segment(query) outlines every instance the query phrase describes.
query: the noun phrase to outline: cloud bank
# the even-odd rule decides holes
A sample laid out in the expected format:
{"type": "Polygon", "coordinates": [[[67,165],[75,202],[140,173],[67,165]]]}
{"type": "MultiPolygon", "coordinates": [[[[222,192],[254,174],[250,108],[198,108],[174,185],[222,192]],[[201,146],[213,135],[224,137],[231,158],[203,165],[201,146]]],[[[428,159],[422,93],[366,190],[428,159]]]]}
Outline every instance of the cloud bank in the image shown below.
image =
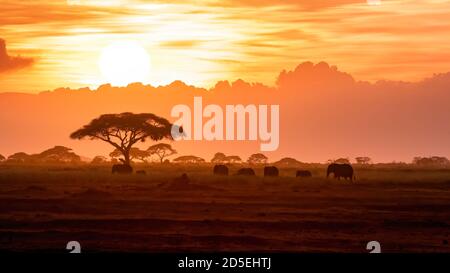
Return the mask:
{"type": "Polygon", "coordinates": [[[9,56],[6,48],[6,44],[4,40],[0,38],[0,73],[21,69],[32,65],[34,61],[32,58],[26,58],[19,56],[9,56]]]}
{"type": "MultiPolygon", "coordinates": [[[[358,81],[353,76],[323,62],[317,63],[306,62],[278,74],[276,87],[269,87],[260,83],[252,83],[242,80],[218,82],[212,89],[206,89],[188,85],[181,81],[176,81],[168,85],[156,87],[137,83],[120,88],[109,85],[103,85],[94,90],[87,88],[78,89],[62,88],[37,94],[0,93],[0,131],[0,153],[5,154],[22,151],[30,153],[37,152],[57,144],[72,147],[77,153],[91,157],[100,154],[107,155],[110,151],[110,146],[94,141],[74,141],[69,139],[70,133],[101,114],[127,112],[151,112],[174,121],[170,116],[171,108],[178,104],[192,105],[194,96],[202,96],[204,104],[217,104],[221,106],[228,104],[280,104],[280,145],[278,150],[267,154],[273,160],[288,156],[303,161],[323,162],[331,158],[343,157],[370,156],[377,162],[411,161],[414,156],[429,156],[434,155],[450,157],[450,147],[448,143],[450,136],[450,73],[438,74],[419,82],[381,81],[374,83],[358,81]]],[[[180,154],[194,154],[208,159],[217,151],[237,154],[244,158],[259,149],[259,142],[173,142],[180,154]]],[[[151,144],[145,142],[144,147],[151,144]]]]}

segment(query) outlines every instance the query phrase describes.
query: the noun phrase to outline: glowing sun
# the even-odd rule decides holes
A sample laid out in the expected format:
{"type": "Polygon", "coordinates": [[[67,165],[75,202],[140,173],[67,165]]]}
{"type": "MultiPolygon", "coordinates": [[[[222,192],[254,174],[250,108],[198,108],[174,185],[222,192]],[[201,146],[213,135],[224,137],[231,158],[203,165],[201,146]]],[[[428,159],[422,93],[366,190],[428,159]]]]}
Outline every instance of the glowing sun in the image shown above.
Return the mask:
{"type": "Polygon", "coordinates": [[[120,42],[115,42],[109,45],[102,50],[99,62],[100,71],[107,82],[115,86],[124,86],[134,82],[141,82],[145,83],[149,81],[150,71],[150,56],[144,48],[136,42],[130,41],[118,41],[120,42]]]}

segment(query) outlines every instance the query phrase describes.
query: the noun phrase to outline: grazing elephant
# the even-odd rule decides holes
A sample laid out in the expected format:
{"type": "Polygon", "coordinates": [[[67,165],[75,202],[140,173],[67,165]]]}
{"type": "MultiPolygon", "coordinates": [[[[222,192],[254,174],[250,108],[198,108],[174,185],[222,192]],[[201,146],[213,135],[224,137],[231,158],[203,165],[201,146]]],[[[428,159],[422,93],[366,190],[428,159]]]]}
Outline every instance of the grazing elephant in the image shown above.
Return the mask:
{"type": "Polygon", "coordinates": [[[213,171],[214,175],[223,175],[227,176],[229,174],[229,170],[227,166],[223,165],[215,165],[213,171]]]}
{"type": "Polygon", "coordinates": [[[115,174],[115,173],[122,174],[129,174],[133,173],[133,168],[129,165],[120,164],[116,164],[112,166],[112,173],[115,174]]]}
{"type": "Polygon", "coordinates": [[[243,169],[239,169],[237,173],[236,174],[236,175],[240,175],[255,176],[255,173],[253,169],[251,168],[241,168],[243,169]]]}
{"type": "Polygon", "coordinates": [[[269,166],[264,168],[264,176],[267,177],[277,177],[279,175],[279,171],[277,167],[271,166],[269,166]]]}
{"type": "Polygon", "coordinates": [[[312,177],[312,173],[310,171],[306,170],[298,170],[296,174],[296,177],[304,177],[302,178],[312,177]]]}
{"type": "Polygon", "coordinates": [[[342,177],[345,179],[349,178],[347,179],[353,180],[354,176],[353,177],[354,172],[353,167],[349,164],[338,164],[332,163],[334,164],[330,164],[327,169],[327,179],[331,173],[333,173],[335,178],[339,179],[342,177]]]}

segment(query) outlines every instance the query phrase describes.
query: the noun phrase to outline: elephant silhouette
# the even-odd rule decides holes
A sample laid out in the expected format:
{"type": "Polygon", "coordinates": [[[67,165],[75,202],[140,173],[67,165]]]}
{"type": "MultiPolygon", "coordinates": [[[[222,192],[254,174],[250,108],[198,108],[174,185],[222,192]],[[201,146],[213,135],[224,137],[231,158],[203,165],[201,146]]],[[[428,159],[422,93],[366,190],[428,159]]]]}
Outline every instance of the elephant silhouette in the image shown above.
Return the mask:
{"type": "Polygon", "coordinates": [[[213,171],[214,175],[223,175],[227,176],[229,174],[229,170],[227,166],[223,165],[215,165],[213,171]]]}
{"type": "Polygon", "coordinates": [[[334,164],[330,164],[327,169],[327,179],[331,173],[333,173],[335,178],[339,179],[341,178],[353,180],[354,178],[354,172],[353,167],[349,164],[340,164],[332,163],[334,164]]]}

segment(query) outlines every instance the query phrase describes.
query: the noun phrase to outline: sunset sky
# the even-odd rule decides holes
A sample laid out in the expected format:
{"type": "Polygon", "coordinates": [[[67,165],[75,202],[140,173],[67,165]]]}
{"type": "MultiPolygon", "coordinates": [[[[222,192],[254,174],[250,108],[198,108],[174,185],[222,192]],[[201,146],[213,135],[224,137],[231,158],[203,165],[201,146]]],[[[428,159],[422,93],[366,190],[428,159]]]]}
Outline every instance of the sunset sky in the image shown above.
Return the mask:
{"type": "Polygon", "coordinates": [[[0,92],[12,91],[35,92],[63,87],[74,88],[88,86],[93,88],[107,82],[123,86],[134,80],[154,85],[167,84],[175,80],[179,80],[202,87],[210,87],[222,79],[234,80],[240,78],[250,82],[260,82],[273,87],[280,70],[293,68],[300,63],[307,61],[317,62],[326,61],[353,75],[357,80],[372,81],[384,79],[394,80],[417,81],[436,73],[450,71],[450,1],[436,0],[386,0],[382,1],[346,0],[222,0],[172,0],[168,1],[110,0],[61,0],[35,1],[1,0],[0,39],[4,40],[7,50],[0,53],[0,92]],[[129,75],[109,70],[116,65],[125,64],[130,59],[137,70],[129,75]]]}
{"type": "MultiPolygon", "coordinates": [[[[0,152],[7,156],[19,151],[36,153],[58,144],[70,147],[84,156],[108,155],[111,147],[97,142],[71,140],[68,135],[102,113],[150,112],[169,119],[172,107],[177,104],[192,104],[193,96],[203,96],[206,104],[280,104],[280,148],[267,155],[272,159],[290,156],[305,161],[323,162],[330,158],[368,156],[379,162],[398,160],[409,162],[416,156],[450,156],[450,125],[448,121],[450,114],[450,1],[436,0],[313,0],[206,0],[202,1],[188,0],[63,0],[35,1],[2,0],[0,6],[0,129],[0,152]]],[[[227,151],[246,157],[257,149],[259,143],[233,142],[203,142],[174,143],[180,154],[193,154],[209,158],[217,151],[227,151]]]]}

